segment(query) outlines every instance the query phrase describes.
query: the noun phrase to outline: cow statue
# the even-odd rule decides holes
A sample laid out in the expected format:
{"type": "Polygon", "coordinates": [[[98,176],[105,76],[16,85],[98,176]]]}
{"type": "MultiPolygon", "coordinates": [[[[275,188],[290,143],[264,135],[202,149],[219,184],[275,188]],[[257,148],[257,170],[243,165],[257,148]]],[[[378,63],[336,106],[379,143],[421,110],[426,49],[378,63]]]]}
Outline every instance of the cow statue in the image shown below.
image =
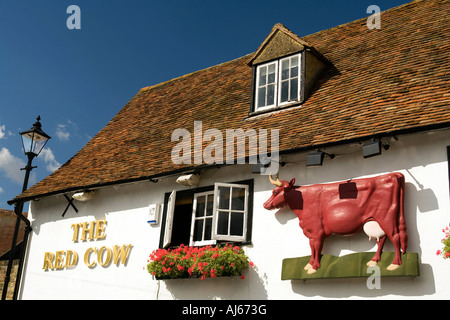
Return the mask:
{"type": "Polygon", "coordinates": [[[395,248],[395,255],[392,263],[387,269],[391,271],[396,269],[402,264],[400,248],[404,254],[407,248],[407,241],[406,224],[404,212],[404,176],[400,173],[391,173],[369,178],[350,180],[343,182],[305,186],[294,186],[295,179],[288,181],[280,181],[277,174],[275,181],[269,174],[270,182],[276,186],[273,190],[271,197],[264,203],[264,208],[269,210],[282,208],[287,205],[297,216],[299,220],[299,224],[309,241],[311,249],[311,259],[304,269],[310,274],[314,273],[320,266],[320,259],[324,241],[327,236],[335,234],[340,235],[355,235],[363,229],[370,238],[376,239],[378,248],[374,256],[366,265],[374,266],[380,259],[386,236],[391,240],[395,248]]]}

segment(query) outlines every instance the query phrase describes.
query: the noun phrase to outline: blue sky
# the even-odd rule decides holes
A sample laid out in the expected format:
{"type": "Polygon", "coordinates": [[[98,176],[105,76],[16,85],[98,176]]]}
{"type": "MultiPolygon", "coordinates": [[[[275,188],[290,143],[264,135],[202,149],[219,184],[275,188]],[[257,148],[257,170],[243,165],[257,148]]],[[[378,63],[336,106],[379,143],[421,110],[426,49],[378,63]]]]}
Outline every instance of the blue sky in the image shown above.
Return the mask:
{"type": "Polygon", "coordinates": [[[21,192],[24,172],[20,170],[25,164],[19,132],[30,128],[39,114],[42,119],[43,130],[52,137],[43,153],[32,163],[39,167],[33,170],[29,186],[43,179],[78,152],[132,97],[140,88],[159,83],[198,70],[243,56],[256,50],[275,24],[280,22],[300,37],[371,15],[365,12],[370,5],[378,5],[382,11],[409,2],[402,0],[301,0],[290,1],[242,0],[223,1],[171,0],[166,1],[120,0],[48,0],[42,1],[20,0],[0,0],[0,208],[13,209],[6,203],[21,192]],[[66,23],[71,14],[65,13],[71,4],[80,7],[81,29],[68,29],[66,23]]]}

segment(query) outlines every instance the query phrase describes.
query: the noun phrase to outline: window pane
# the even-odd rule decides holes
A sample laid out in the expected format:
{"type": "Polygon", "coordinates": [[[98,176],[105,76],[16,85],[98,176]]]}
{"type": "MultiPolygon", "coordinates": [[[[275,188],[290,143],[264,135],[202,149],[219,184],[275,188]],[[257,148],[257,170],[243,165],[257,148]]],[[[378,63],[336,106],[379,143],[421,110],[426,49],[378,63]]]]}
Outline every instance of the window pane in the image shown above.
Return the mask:
{"type": "Polygon", "coordinates": [[[268,84],[276,83],[275,82],[275,78],[276,74],[274,73],[270,73],[268,76],[268,84]]]}
{"type": "Polygon", "coordinates": [[[275,67],[275,63],[268,65],[268,78],[267,82],[268,84],[273,83],[275,83],[276,79],[275,67]]]}
{"type": "Polygon", "coordinates": [[[267,104],[265,105],[272,105],[274,104],[275,96],[275,85],[270,85],[269,87],[268,85],[267,104]]]}
{"type": "Polygon", "coordinates": [[[197,198],[197,203],[195,215],[196,217],[200,217],[204,216],[205,206],[205,196],[200,196],[198,197],[197,198]]]}
{"type": "Polygon", "coordinates": [[[290,100],[297,100],[298,98],[298,78],[295,78],[291,80],[291,85],[290,100]]]}
{"type": "Polygon", "coordinates": [[[202,241],[203,231],[203,219],[197,219],[199,220],[195,220],[194,234],[193,239],[195,241],[202,241]]]}
{"type": "Polygon", "coordinates": [[[219,204],[218,208],[221,209],[229,209],[230,190],[230,188],[228,187],[219,187],[219,204]]]}
{"type": "Polygon", "coordinates": [[[224,235],[228,235],[228,229],[229,217],[229,213],[227,212],[219,211],[218,213],[218,217],[217,234],[224,235]]]}
{"type": "Polygon", "coordinates": [[[264,86],[266,83],[266,77],[267,71],[267,67],[262,67],[260,68],[259,79],[259,86],[264,86]]]}
{"type": "Polygon", "coordinates": [[[246,209],[244,208],[245,202],[245,189],[243,188],[233,188],[232,191],[232,210],[239,210],[243,211],[246,209]]]}
{"type": "Polygon", "coordinates": [[[266,88],[264,87],[258,89],[258,107],[262,107],[266,105],[265,102],[266,88]]]}
{"type": "Polygon", "coordinates": [[[291,78],[299,76],[298,75],[298,67],[295,67],[291,68],[291,78]]]}
{"type": "Polygon", "coordinates": [[[245,216],[241,213],[231,213],[231,220],[230,231],[230,235],[242,236],[243,234],[243,216],[245,216]]]}
{"type": "Polygon", "coordinates": [[[204,240],[211,240],[212,238],[212,218],[206,218],[205,221],[205,227],[204,236],[204,240]]]}
{"type": "Polygon", "coordinates": [[[289,60],[287,59],[282,61],[281,74],[281,79],[284,80],[289,78],[289,60]]]}
{"type": "Polygon", "coordinates": [[[280,100],[282,102],[284,102],[288,101],[289,87],[289,81],[284,81],[286,82],[282,82],[281,87],[281,95],[280,100]]]}
{"type": "Polygon", "coordinates": [[[215,198],[211,195],[207,197],[207,201],[206,216],[212,216],[213,214],[213,198],[215,198]]]}
{"type": "Polygon", "coordinates": [[[298,62],[299,56],[294,56],[296,57],[292,57],[290,63],[291,61],[291,68],[297,66],[298,66],[298,62]]]}

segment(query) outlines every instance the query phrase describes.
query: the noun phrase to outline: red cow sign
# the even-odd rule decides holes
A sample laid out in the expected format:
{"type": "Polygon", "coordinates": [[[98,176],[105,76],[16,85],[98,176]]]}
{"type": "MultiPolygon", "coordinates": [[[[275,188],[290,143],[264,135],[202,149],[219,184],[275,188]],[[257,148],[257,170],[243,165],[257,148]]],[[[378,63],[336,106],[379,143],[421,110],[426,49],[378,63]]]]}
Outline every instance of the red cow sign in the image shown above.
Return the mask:
{"type": "Polygon", "coordinates": [[[335,234],[342,235],[353,235],[358,233],[363,229],[369,237],[377,240],[378,249],[368,265],[375,265],[380,259],[386,236],[391,240],[395,248],[395,258],[387,270],[395,270],[402,264],[400,252],[406,253],[407,243],[406,223],[404,212],[404,176],[400,173],[391,173],[371,178],[356,179],[343,182],[305,186],[294,186],[295,178],[289,182],[279,180],[277,175],[276,180],[269,176],[271,183],[275,185],[272,195],[264,204],[264,208],[269,210],[281,208],[287,205],[297,216],[299,220],[299,224],[309,241],[311,249],[311,260],[305,267],[311,275],[320,267],[320,258],[324,240],[327,236],[335,234]]]}

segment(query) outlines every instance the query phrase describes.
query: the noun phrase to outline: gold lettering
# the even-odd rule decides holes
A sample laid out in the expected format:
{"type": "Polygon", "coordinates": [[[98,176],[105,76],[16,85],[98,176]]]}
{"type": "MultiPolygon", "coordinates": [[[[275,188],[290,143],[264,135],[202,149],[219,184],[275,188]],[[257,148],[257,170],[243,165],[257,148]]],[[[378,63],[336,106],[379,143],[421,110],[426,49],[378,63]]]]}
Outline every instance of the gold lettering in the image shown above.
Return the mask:
{"type": "Polygon", "coordinates": [[[85,222],[84,222],[80,225],[82,226],[81,235],[81,239],[82,241],[86,241],[86,233],[88,233],[88,238],[89,240],[93,240],[94,233],[95,221],[91,222],[93,223],[85,222]]]}
{"type": "MultiPolygon", "coordinates": [[[[93,268],[98,264],[104,267],[108,267],[112,261],[117,265],[122,264],[126,264],[129,257],[132,246],[133,245],[129,244],[120,246],[116,245],[112,247],[102,246],[101,248],[91,247],[86,250],[84,254],[84,262],[89,268],[93,268]]],[[[81,241],[89,241],[101,239],[105,239],[107,222],[105,219],[88,222],[76,223],[71,225],[73,232],[72,241],[76,242],[81,241]]],[[[42,269],[47,270],[49,269],[54,270],[54,269],[58,270],[70,268],[76,266],[78,262],[78,253],[73,250],[61,250],[54,253],[50,252],[45,252],[43,265],[42,269]]]]}
{"type": "Polygon", "coordinates": [[[49,252],[45,252],[44,259],[43,269],[46,270],[50,269],[54,269],[53,263],[54,255],[53,253],[49,252]]]}
{"type": "Polygon", "coordinates": [[[81,225],[81,223],[75,223],[77,224],[72,224],[71,226],[74,230],[73,237],[72,241],[77,242],[78,242],[78,234],[79,228],[81,225]]]}
{"type": "Polygon", "coordinates": [[[56,251],[55,262],[55,268],[58,269],[63,269],[63,263],[65,252],[66,251],[56,251]]]}
{"type": "Polygon", "coordinates": [[[66,257],[66,262],[65,267],[67,268],[72,267],[76,265],[78,260],[78,256],[77,252],[71,250],[67,250],[66,257]]]}
{"type": "Polygon", "coordinates": [[[123,264],[125,264],[129,254],[130,250],[132,246],[131,244],[127,245],[123,245],[120,247],[116,246],[118,245],[113,246],[113,263],[116,264],[118,263],[120,257],[120,262],[123,264]]]}
{"type": "Polygon", "coordinates": [[[98,251],[97,256],[97,260],[100,265],[104,267],[108,266],[111,260],[111,255],[112,251],[110,248],[103,246],[98,251]],[[106,250],[106,259],[107,260],[103,261],[103,251],[106,250]]]}
{"type": "Polygon", "coordinates": [[[91,263],[89,261],[91,251],[92,252],[96,253],[97,249],[95,248],[88,248],[85,253],[84,257],[84,261],[86,265],[90,268],[91,268],[95,267],[96,263],[95,261],[91,263]]]}
{"type": "Polygon", "coordinates": [[[107,221],[105,220],[98,220],[95,229],[95,233],[94,237],[97,239],[104,239],[106,235],[105,228],[107,221]]]}

